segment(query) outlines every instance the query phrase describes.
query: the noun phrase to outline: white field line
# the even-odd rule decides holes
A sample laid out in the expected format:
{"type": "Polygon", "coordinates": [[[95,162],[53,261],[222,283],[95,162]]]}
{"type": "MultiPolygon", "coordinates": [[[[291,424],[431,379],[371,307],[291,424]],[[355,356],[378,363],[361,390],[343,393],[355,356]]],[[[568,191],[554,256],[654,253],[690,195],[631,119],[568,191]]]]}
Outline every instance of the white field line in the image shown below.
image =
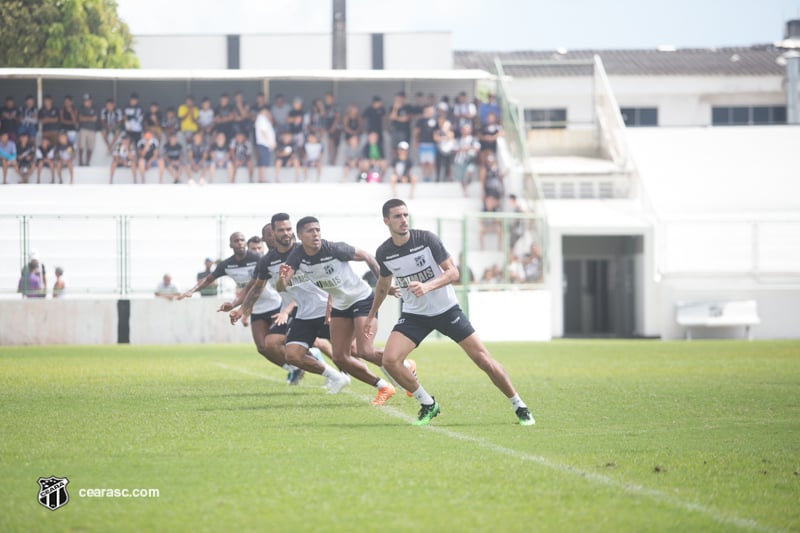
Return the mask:
{"type": "MultiPolygon", "coordinates": [[[[522,452],[501,446],[480,438],[470,436],[432,425],[412,429],[430,431],[457,440],[470,443],[493,452],[543,466],[550,469],[579,477],[600,485],[618,489],[635,496],[644,496],[661,503],[665,503],[684,511],[700,513],[722,525],[733,526],[742,529],[769,532],[779,531],[760,524],[755,521],[720,512],[703,504],[684,500],[662,491],[636,484],[623,482],[604,475],[588,471],[563,463],[556,462],[542,456],[522,452]]],[[[231,366],[217,361],[216,365],[223,369],[274,382],[285,383],[285,381],[243,368],[231,366]]],[[[382,406],[380,411],[410,424],[416,419],[390,406],[382,406]]],[[[356,393],[347,388],[343,392],[365,402],[372,401],[369,396],[356,393]]],[[[534,427],[520,428],[521,431],[535,431],[534,427]]]]}

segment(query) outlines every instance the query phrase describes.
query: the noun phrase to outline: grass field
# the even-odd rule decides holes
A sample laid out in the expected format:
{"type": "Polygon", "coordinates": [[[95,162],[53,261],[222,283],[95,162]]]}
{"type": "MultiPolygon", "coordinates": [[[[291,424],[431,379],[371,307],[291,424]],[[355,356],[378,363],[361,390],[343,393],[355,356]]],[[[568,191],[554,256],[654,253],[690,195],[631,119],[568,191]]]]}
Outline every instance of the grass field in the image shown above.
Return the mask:
{"type": "Polygon", "coordinates": [[[800,342],[761,342],[557,341],[545,344],[490,344],[537,418],[535,427],[517,426],[509,403],[452,343],[428,342],[415,355],[423,383],[441,402],[443,413],[425,428],[410,426],[419,405],[399,393],[384,408],[369,405],[373,390],[356,382],[339,395],[326,395],[319,376],[308,376],[298,388],[285,385],[283,372],[265,362],[248,345],[160,347],[0,347],[0,458],[0,531],[412,531],[416,532],[461,531],[800,531],[800,342]],[[37,503],[38,477],[68,477],[69,503],[54,512],[37,503]],[[159,498],[81,498],[78,491],[91,488],[157,488],[159,498]]]}

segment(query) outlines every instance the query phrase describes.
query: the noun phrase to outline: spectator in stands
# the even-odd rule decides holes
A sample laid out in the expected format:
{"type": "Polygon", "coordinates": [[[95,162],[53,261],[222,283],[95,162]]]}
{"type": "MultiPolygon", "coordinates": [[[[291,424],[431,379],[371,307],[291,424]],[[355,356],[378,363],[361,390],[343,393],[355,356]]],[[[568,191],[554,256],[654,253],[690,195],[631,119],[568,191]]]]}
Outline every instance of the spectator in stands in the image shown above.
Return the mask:
{"type": "Polygon", "coordinates": [[[63,268],[59,266],[55,268],[56,279],[53,286],[52,295],[53,298],[63,298],[66,288],[66,284],[64,276],[63,277],[64,272],[63,268]]]}
{"type": "Polygon", "coordinates": [[[340,145],[342,130],[341,116],[338,106],[335,102],[333,93],[327,91],[323,97],[324,113],[324,126],[327,136],[327,142],[328,160],[330,165],[335,165],[337,160],[340,145]]]}
{"type": "Polygon", "coordinates": [[[256,100],[254,104],[250,108],[250,119],[254,124],[261,109],[265,107],[269,110],[269,106],[266,100],[265,94],[262,92],[258,92],[256,96],[256,100]]]}
{"type": "Polygon", "coordinates": [[[35,98],[31,95],[27,95],[25,98],[25,103],[19,110],[19,121],[18,134],[27,133],[32,142],[35,142],[38,132],[38,111],[35,104],[35,98]]]}
{"type": "Polygon", "coordinates": [[[248,239],[247,243],[247,247],[248,251],[258,254],[259,256],[263,256],[265,253],[265,243],[260,236],[254,235],[248,239]]]}
{"type": "Polygon", "coordinates": [[[215,113],[210,100],[208,97],[203,97],[200,108],[198,112],[197,123],[201,132],[203,133],[205,142],[211,142],[215,126],[215,113]]]}
{"type": "Polygon", "coordinates": [[[344,160],[342,181],[348,181],[352,171],[360,168],[361,154],[361,149],[358,136],[353,135],[347,140],[344,152],[344,160]]]}
{"type": "Polygon", "coordinates": [[[318,140],[321,140],[321,136],[324,130],[324,124],[325,108],[321,98],[315,98],[312,102],[310,109],[305,115],[303,119],[304,129],[306,135],[313,133],[316,135],[318,140]]]}
{"type": "Polygon", "coordinates": [[[48,137],[43,137],[41,144],[36,151],[37,183],[40,183],[42,170],[45,166],[49,168],[51,176],[51,184],[55,182],[55,177],[54,173],[55,167],[55,149],[48,137]]]}
{"type": "Polygon", "coordinates": [[[466,268],[466,272],[467,278],[469,284],[474,283],[475,277],[472,269],[468,266],[464,267],[466,263],[464,259],[465,255],[463,249],[459,256],[459,262],[457,265],[458,270],[460,274],[458,280],[453,283],[453,284],[457,285],[461,284],[465,272],[464,268],[466,268]]]}
{"type": "Polygon", "coordinates": [[[234,184],[236,171],[241,167],[246,167],[248,171],[248,176],[249,182],[253,183],[253,172],[254,170],[252,145],[244,131],[237,131],[230,143],[230,159],[231,163],[230,167],[229,176],[230,182],[234,184]]]}
{"type": "Polygon", "coordinates": [[[187,150],[186,172],[189,184],[195,184],[194,176],[198,174],[198,180],[201,185],[205,183],[209,165],[208,156],[208,148],[204,140],[204,135],[202,131],[196,131],[193,135],[191,141],[188,145],[187,150]]]}
{"type": "Polygon", "coordinates": [[[163,118],[158,102],[153,101],[150,105],[147,113],[144,119],[144,129],[153,133],[153,137],[160,143],[162,142],[162,128],[161,126],[163,118]]]}
{"type": "Polygon", "coordinates": [[[133,183],[136,183],[137,175],[137,166],[136,151],[135,147],[131,145],[131,140],[127,135],[123,135],[114,146],[112,150],[112,160],[110,168],[110,177],[109,184],[113,183],[115,171],[117,167],[125,167],[130,168],[132,173],[133,183]]]}
{"type": "Polygon", "coordinates": [[[392,191],[392,196],[397,198],[396,191],[396,187],[397,183],[410,183],[410,189],[409,198],[413,200],[417,178],[412,173],[413,163],[409,156],[409,144],[405,141],[401,141],[397,147],[397,157],[392,161],[390,180],[392,191]]]}
{"type": "Polygon", "coordinates": [[[374,132],[378,134],[378,142],[383,149],[384,145],[384,137],[383,133],[384,127],[383,122],[386,115],[386,109],[382,102],[381,97],[377,95],[373,97],[371,105],[366,108],[362,114],[365,123],[365,127],[367,134],[374,132]]]}
{"type": "Polygon", "coordinates": [[[359,138],[359,143],[361,140],[361,135],[363,132],[363,120],[359,113],[358,108],[352,104],[347,107],[345,115],[343,119],[342,124],[345,140],[348,141],[351,137],[355,136],[359,138]]]}
{"type": "Polygon", "coordinates": [[[374,166],[382,175],[386,170],[386,158],[384,154],[383,146],[380,142],[380,137],[377,131],[370,131],[367,136],[367,140],[362,149],[362,154],[360,166],[363,173],[374,166]]]}
{"type": "Polygon", "coordinates": [[[78,122],[79,126],[78,143],[79,166],[89,166],[91,163],[91,159],[95,146],[96,137],[98,122],[98,117],[97,112],[92,103],[91,95],[87,93],[83,95],[82,105],[78,112],[78,122]]]}
{"type": "Polygon", "coordinates": [[[180,131],[183,136],[184,143],[188,144],[192,138],[195,132],[197,132],[199,128],[198,121],[199,111],[195,105],[192,95],[187,95],[183,104],[178,107],[177,116],[180,126],[180,131]]]}
{"type": "Polygon", "coordinates": [[[305,143],[305,139],[303,123],[304,112],[303,111],[303,101],[299,98],[294,98],[286,121],[286,131],[291,132],[293,147],[298,160],[302,161],[303,155],[303,147],[305,143]]]}
{"type": "Polygon", "coordinates": [[[282,167],[294,166],[295,170],[295,181],[299,181],[299,168],[300,164],[298,155],[295,150],[292,138],[292,134],[288,131],[284,130],[279,135],[276,147],[275,168],[275,183],[279,182],[280,175],[280,171],[282,167]]]}
{"type": "Polygon", "coordinates": [[[220,97],[218,106],[214,111],[214,117],[215,131],[224,133],[227,140],[232,140],[234,136],[234,130],[238,117],[227,93],[223,93],[220,97]]]}
{"type": "MultiPolygon", "coordinates": [[[[163,183],[164,163],[160,156],[159,143],[151,131],[145,130],[136,147],[138,166],[138,174],[140,175],[142,184],[146,183],[146,173],[149,168],[157,168],[159,175],[159,183],[163,183]]],[[[134,183],[136,183],[136,178],[134,175],[134,183]]]]}
{"type": "Polygon", "coordinates": [[[502,283],[503,279],[502,271],[497,264],[493,264],[485,269],[482,276],[481,282],[487,284],[495,284],[502,283]]]}
{"type": "Polygon", "coordinates": [[[100,113],[100,121],[102,125],[103,139],[107,148],[107,152],[110,156],[117,145],[123,130],[123,124],[122,111],[116,107],[114,99],[108,99],[100,113]]]}
{"type": "Polygon", "coordinates": [[[420,92],[416,92],[414,98],[414,102],[411,106],[412,120],[413,121],[421,117],[426,106],[427,106],[424,93],[420,92]]]}
{"type": "MultiPolygon", "coordinates": [[[[508,224],[509,230],[509,248],[513,251],[518,241],[524,236],[526,227],[526,221],[523,219],[511,219],[508,224]]],[[[524,214],[526,211],[524,207],[515,194],[508,194],[508,205],[506,211],[507,211],[517,214],[524,214]]]]}
{"type": "Polygon", "coordinates": [[[63,102],[63,106],[59,111],[59,119],[60,131],[66,133],[68,142],[77,150],[77,147],[78,113],[73,104],[73,101],[70,95],[66,95],[63,102]]]}
{"type": "Polygon", "coordinates": [[[255,136],[259,181],[263,184],[266,180],[266,168],[272,165],[272,156],[276,146],[276,135],[272,123],[269,109],[264,105],[259,109],[258,114],[255,120],[255,136]]]}
{"type": "Polygon", "coordinates": [[[47,283],[43,265],[40,265],[38,259],[32,257],[28,263],[26,268],[23,269],[20,279],[18,283],[18,288],[17,292],[21,293],[23,297],[30,298],[46,298],[47,283]]]}
{"type": "Polygon", "coordinates": [[[17,171],[20,175],[21,183],[28,183],[30,177],[36,167],[36,147],[34,142],[26,131],[19,135],[16,147],[17,157],[16,161],[17,165],[17,171]]]}
{"type": "MultiPolygon", "coordinates": [[[[503,197],[503,175],[499,169],[495,155],[489,155],[485,167],[483,187],[483,206],[482,211],[485,213],[499,213],[501,210],[501,200],[503,197]]],[[[484,236],[488,233],[496,233],[498,241],[498,245],[502,248],[502,224],[500,219],[492,217],[493,218],[486,218],[482,221],[480,233],[480,247],[484,250],[484,236]]]]}
{"type": "Polygon", "coordinates": [[[131,93],[128,104],[123,110],[124,129],[126,134],[130,139],[132,145],[137,146],[142,136],[144,115],[143,111],[139,104],[138,93],[131,93]]]}
{"type": "Polygon", "coordinates": [[[163,299],[172,300],[176,299],[179,294],[177,287],[172,283],[172,277],[168,274],[164,274],[161,282],[157,286],[155,290],[155,296],[163,299]]]}
{"type": "Polygon", "coordinates": [[[13,97],[9,96],[5,100],[5,105],[0,112],[0,133],[7,133],[9,138],[12,142],[16,141],[18,129],[19,129],[19,109],[17,108],[13,97]]]}
{"type": "Polygon", "coordinates": [[[10,134],[6,131],[0,132],[0,160],[2,160],[3,184],[7,184],[7,177],[8,169],[11,168],[18,170],[16,158],[17,159],[16,143],[10,139],[10,134]]]}
{"type": "Polygon", "coordinates": [[[461,133],[456,142],[456,150],[453,163],[454,173],[455,180],[461,183],[464,196],[467,197],[467,188],[475,173],[476,165],[480,148],[480,143],[476,137],[472,134],[472,127],[467,124],[461,125],[461,133]]]}
{"type": "MultiPolygon", "coordinates": [[[[180,124],[177,117],[177,114],[174,107],[168,107],[165,112],[165,115],[161,125],[163,135],[166,140],[172,133],[178,134],[180,128],[180,124]]],[[[178,141],[181,141],[180,137],[178,141]]]]}
{"type": "Polygon", "coordinates": [[[405,142],[409,143],[411,139],[412,106],[406,103],[406,96],[404,92],[400,91],[394,97],[393,103],[389,114],[390,130],[390,138],[393,154],[396,158],[396,149],[400,142],[405,142]]]}
{"type": "Polygon", "coordinates": [[[449,102],[449,98],[443,95],[441,100],[436,106],[436,113],[437,123],[441,122],[442,120],[453,121],[452,111],[449,102]]]}
{"type": "Polygon", "coordinates": [[[495,93],[489,92],[486,101],[481,103],[478,109],[478,112],[481,126],[488,124],[489,120],[488,118],[489,114],[494,114],[498,121],[501,115],[501,111],[496,99],[495,93]]]}
{"type": "Polygon", "coordinates": [[[233,164],[230,157],[230,147],[226,140],[226,135],[222,132],[218,132],[215,137],[208,150],[208,159],[209,163],[208,178],[208,182],[212,184],[217,169],[225,169],[229,178],[233,173],[233,164]]]}
{"type": "Polygon", "coordinates": [[[452,123],[443,116],[440,116],[438,120],[438,127],[434,134],[434,139],[436,143],[436,182],[452,181],[452,166],[456,149],[456,142],[455,133],[452,127],[452,123]]]}
{"type": "Polygon", "coordinates": [[[538,283],[542,281],[543,267],[543,262],[539,245],[534,243],[530,248],[530,252],[525,254],[523,257],[523,266],[525,274],[525,280],[529,283],[538,283]]]}
{"type": "Polygon", "coordinates": [[[59,121],[59,111],[53,104],[52,96],[46,94],[43,99],[43,105],[38,114],[39,123],[42,125],[42,136],[47,137],[52,145],[55,146],[58,141],[58,133],[60,128],[59,121]]]}
{"type": "Polygon", "coordinates": [[[454,128],[457,137],[459,139],[464,126],[473,127],[477,116],[477,110],[475,104],[467,99],[467,95],[466,92],[462,91],[457,96],[453,106],[454,128]]]}
{"type": "Polygon", "coordinates": [[[66,132],[60,132],[58,136],[58,142],[55,147],[56,174],[58,175],[59,183],[63,183],[63,170],[65,166],[69,170],[70,180],[70,184],[74,184],[74,162],[76,155],[76,150],[73,144],[69,140],[68,136],[66,132]]]}
{"type": "MultiPolygon", "coordinates": [[[[207,285],[199,290],[202,297],[216,296],[218,293],[218,283],[216,279],[212,279],[207,285]]],[[[200,281],[204,279],[212,273],[212,269],[215,265],[215,262],[210,258],[205,258],[205,270],[198,273],[196,277],[197,281],[200,281]]]]}
{"type": "Polygon", "coordinates": [[[250,119],[250,106],[244,100],[243,91],[237,90],[234,94],[233,106],[236,118],[234,125],[234,129],[236,132],[241,131],[249,138],[253,125],[250,119]]]}
{"type": "Polygon", "coordinates": [[[290,108],[286,103],[284,96],[282,94],[278,94],[275,98],[274,104],[272,105],[270,110],[272,115],[276,132],[281,133],[286,129],[290,108]]]}
{"type": "Polygon", "coordinates": [[[307,136],[303,151],[304,155],[304,180],[307,181],[309,168],[316,168],[316,173],[317,181],[320,181],[321,173],[322,159],[324,148],[318,137],[317,133],[312,131],[307,136]]]}
{"type": "Polygon", "coordinates": [[[426,106],[423,111],[423,115],[416,122],[414,130],[414,139],[415,143],[418,147],[419,157],[419,163],[421,167],[423,181],[431,181],[434,174],[434,168],[436,153],[436,149],[434,137],[434,133],[437,127],[437,122],[434,116],[434,110],[433,106],[426,106]]]}
{"type": "Polygon", "coordinates": [[[184,152],[183,147],[179,142],[177,132],[173,132],[167,137],[167,141],[163,147],[163,166],[167,171],[172,179],[174,184],[180,183],[180,178],[184,168],[184,152]]]}
{"type": "Polygon", "coordinates": [[[512,250],[509,254],[508,262],[506,266],[506,270],[509,283],[524,283],[526,280],[524,266],[520,259],[512,250]]]}

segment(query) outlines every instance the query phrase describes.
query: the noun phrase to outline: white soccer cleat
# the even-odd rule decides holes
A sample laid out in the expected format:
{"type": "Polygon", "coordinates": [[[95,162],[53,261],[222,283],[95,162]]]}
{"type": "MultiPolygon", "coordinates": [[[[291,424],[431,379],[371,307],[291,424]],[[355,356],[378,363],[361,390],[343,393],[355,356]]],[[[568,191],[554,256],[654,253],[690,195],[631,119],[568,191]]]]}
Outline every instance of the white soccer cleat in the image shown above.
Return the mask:
{"type": "Polygon", "coordinates": [[[340,392],[343,388],[350,384],[351,380],[350,376],[344,373],[340,373],[335,380],[331,380],[331,383],[328,387],[328,394],[336,394],[340,392]]]}

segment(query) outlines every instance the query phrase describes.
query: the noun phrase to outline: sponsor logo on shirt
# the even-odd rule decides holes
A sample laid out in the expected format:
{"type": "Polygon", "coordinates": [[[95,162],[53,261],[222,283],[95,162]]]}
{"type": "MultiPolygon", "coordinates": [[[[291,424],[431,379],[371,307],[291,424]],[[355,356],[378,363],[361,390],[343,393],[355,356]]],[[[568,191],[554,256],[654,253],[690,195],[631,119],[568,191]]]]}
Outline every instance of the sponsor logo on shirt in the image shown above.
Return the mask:
{"type": "Polygon", "coordinates": [[[421,282],[425,282],[435,277],[432,267],[428,267],[423,270],[419,272],[406,276],[398,277],[396,278],[398,286],[401,288],[407,288],[409,283],[414,281],[421,282]]]}

